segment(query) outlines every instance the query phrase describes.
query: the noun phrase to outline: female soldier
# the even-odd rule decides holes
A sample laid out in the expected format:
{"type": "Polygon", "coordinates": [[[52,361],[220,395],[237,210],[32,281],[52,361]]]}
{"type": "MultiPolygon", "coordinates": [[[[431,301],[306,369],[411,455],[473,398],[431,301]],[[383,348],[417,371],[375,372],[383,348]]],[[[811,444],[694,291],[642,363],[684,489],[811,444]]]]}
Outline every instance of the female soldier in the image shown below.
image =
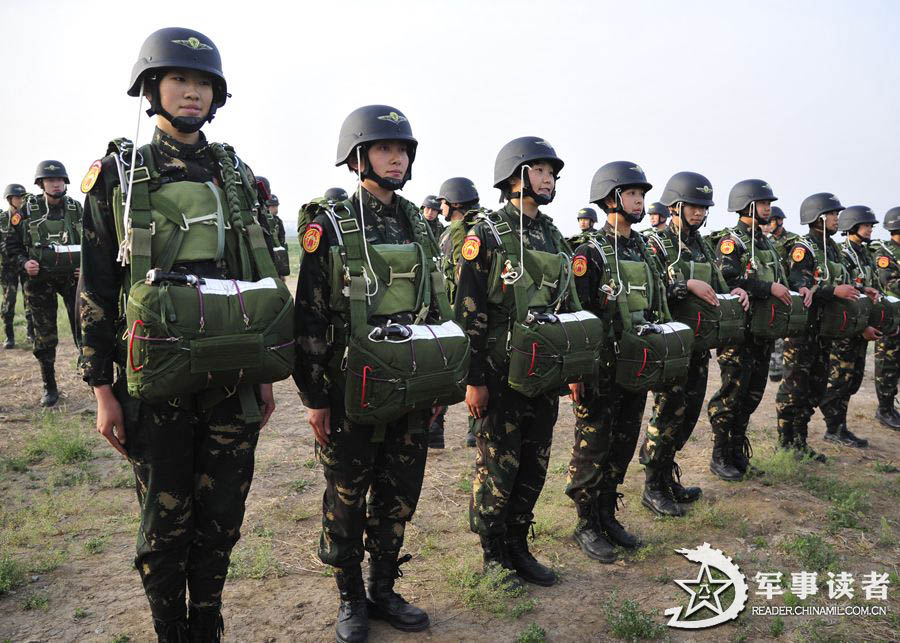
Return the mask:
{"type": "MultiPolygon", "coordinates": [[[[224,627],[221,612],[222,592],[232,548],[238,540],[254,466],[254,453],[259,431],[275,408],[270,384],[204,390],[155,403],[132,396],[126,376],[126,350],[121,340],[126,325],[118,304],[142,281],[147,269],[163,265],[186,279],[242,279],[242,274],[231,261],[235,247],[245,248],[249,233],[260,239],[255,203],[255,179],[230,150],[208,142],[200,130],[228,97],[218,49],[207,36],[186,28],[165,28],[152,33],[144,43],[132,73],[129,96],[146,96],[157,119],[152,143],[136,150],[130,141],[118,139],[109,146],[109,155],[93,164],[83,182],[82,191],[88,194],[84,218],[82,325],[84,340],[83,376],[97,399],[97,430],[133,465],[142,515],[135,564],[141,576],[160,641],[219,641],[224,627]],[[186,206],[182,218],[191,215],[191,195],[217,200],[230,210],[227,230],[222,216],[214,225],[190,225],[174,257],[157,241],[179,228],[162,216],[166,201],[186,206]],[[190,592],[189,617],[186,613],[186,589],[190,592]],[[123,214],[123,194],[130,205],[123,214]],[[238,218],[244,230],[237,236],[238,218]]],[[[255,253],[254,278],[275,272],[263,242],[264,256],[255,253]]],[[[132,360],[129,370],[140,372],[132,360]]]]}

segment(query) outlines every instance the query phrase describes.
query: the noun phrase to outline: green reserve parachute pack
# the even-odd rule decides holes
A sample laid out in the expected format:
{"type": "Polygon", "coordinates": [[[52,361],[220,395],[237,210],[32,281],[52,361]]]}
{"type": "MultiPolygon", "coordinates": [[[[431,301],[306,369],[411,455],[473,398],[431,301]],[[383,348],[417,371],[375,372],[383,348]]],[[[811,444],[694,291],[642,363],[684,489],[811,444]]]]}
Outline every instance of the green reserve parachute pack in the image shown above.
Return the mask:
{"type": "Polygon", "coordinates": [[[328,333],[334,355],[327,369],[328,381],[344,390],[345,415],[353,422],[379,426],[398,419],[412,411],[457,403],[464,398],[470,357],[469,340],[453,319],[438,261],[435,243],[425,224],[415,212],[406,212],[415,240],[407,244],[367,244],[350,200],[320,205],[317,214],[325,214],[333,228],[338,242],[329,248],[331,299],[329,307],[334,314],[328,333]],[[414,317],[412,323],[398,323],[390,320],[398,315],[414,317]]]}
{"type": "Polygon", "coordinates": [[[25,228],[25,244],[29,251],[29,258],[38,261],[41,271],[56,275],[73,274],[80,265],[81,239],[81,213],[77,202],[67,196],[63,196],[63,219],[48,219],[47,214],[41,215],[39,197],[29,194],[23,207],[27,216],[24,222],[25,228]]]}
{"type": "MultiPolygon", "coordinates": [[[[567,384],[597,378],[606,336],[605,324],[597,316],[581,309],[574,285],[570,257],[563,252],[557,254],[523,248],[505,213],[500,211],[486,215],[484,221],[502,251],[495,254],[488,278],[488,303],[498,314],[488,314],[492,321],[488,337],[489,358],[497,371],[507,373],[508,386],[528,398],[562,390],[567,384]]],[[[566,247],[556,228],[550,229],[556,236],[557,247],[566,247]]]]}
{"type": "Polygon", "coordinates": [[[672,318],[690,327],[694,333],[694,351],[703,352],[712,349],[721,348],[743,342],[746,324],[746,314],[737,296],[728,294],[729,289],[716,264],[714,254],[702,238],[700,244],[706,262],[699,262],[683,259],[680,252],[676,250],[670,236],[651,233],[646,235],[663,249],[668,272],[673,280],[685,281],[695,279],[708,283],[717,293],[719,306],[713,306],[692,294],[670,307],[672,318]]]}
{"type": "MultiPolygon", "coordinates": [[[[122,184],[113,189],[113,206],[122,262],[131,266],[124,306],[128,340],[126,366],[128,393],[142,400],[155,403],[218,389],[239,395],[247,422],[260,417],[252,385],[283,380],[291,374],[294,360],[293,303],[290,293],[278,276],[256,215],[259,206],[246,169],[228,147],[211,143],[211,148],[222,169],[222,188],[212,182],[161,182],[150,145],[139,148],[130,198],[131,206],[126,220],[122,184]],[[212,261],[240,279],[205,279],[181,272],[170,272],[175,264],[212,261]]],[[[125,185],[129,171],[122,166],[130,156],[131,142],[121,138],[110,144],[125,185]]]]}
{"type": "Polygon", "coordinates": [[[612,324],[618,334],[613,343],[616,366],[616,383],[629,391],[665,390],[686,378],[695,339],[693,330],[684,323],[672,320],[667,304],[664,286],[657,270],[657,259],[652,255],[642,239],[638,236],[638,245],[644,261],[630,261],[618,259],[614,247],[604,235],[598,234],[588,241],[603,257],[604,272],[602,281],[608,302],[613,305],[618,324],[612,324]]]}
{"type": "MultiPolygon", "coordinates": [[[[835,297],[820,307],[818,335],[826,339],[840,339],[858,336],[866,327],[872,311],[872,302],[867,296],[851,301],[835,297]]],[[[852,284],[853,278],[843,262],[826,260],[826,252],[817,245],[801,237],[796,243],[815,255],[817,267],[815,275],[816,285],[828,285],[835,286],[843,284],[852,284]]],[[[840,251],[832,241],[835,250],[839,255],[840,251]]]]}

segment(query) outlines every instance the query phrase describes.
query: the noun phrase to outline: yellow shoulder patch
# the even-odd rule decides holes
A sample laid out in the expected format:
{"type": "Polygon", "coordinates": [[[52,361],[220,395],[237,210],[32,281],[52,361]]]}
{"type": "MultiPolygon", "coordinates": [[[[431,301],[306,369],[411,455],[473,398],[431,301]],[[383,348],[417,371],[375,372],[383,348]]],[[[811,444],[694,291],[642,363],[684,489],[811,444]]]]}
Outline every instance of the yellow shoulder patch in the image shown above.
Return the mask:
{"type": "Polygon", "coordinates": [[[573,262],[572,266],[574,275],[580,277],[586,274],[587,270],[587,261],[586,257],[582,255],[578,255],[573,258],[573,262]]]}
{"type": "Polygon", "coordinates": [[[480,250],[480,238],[475,235],[468,235],[465,239],[461,249],[461,256],[467,260],[470,261],[474,260],[478,255],[480,250]]]}
{"type": "Polygon", "coordinates": [[[81,184],[81,189],[82,193],[87,194],[94,186],[101,170],[101,160],[96,160],[91,165],[81,184]]]}
{"type": "Polygon", "coordinates": [[[310,254],[315,252],[319,246],[323,229],[322,226],[316,223],[311,223],[308,226],[304,234],[302,244],[305,252],[310,254]]]}
{"type": "Polygon", "coordinates": [[[886,256],[882,255],[877,258],[877,266],[883,269],[887,268],[890,264],[890,259],[886,256]]]}
{"type": "Polygon", "coordinates": [[[803,246],[797,245],[793,250],[791,254],[791,258],[795,263],[799,263],[805,258],[806,254],[806,250],[803,246]]]}
{"type": "Polygon", "coordinates": [[[22,218],[20,214],[17,212],[12,215],[12,216],[10,220],[12,225],[17,225],[21,222],[22,218]]]}
{"type": "Polygon", "coordinates": [[[735,248],[735,244],[734,239],[726,238],[722,239],[719,245],[719,251],[724,255],[729,255],[733,252],[735,248]]]}

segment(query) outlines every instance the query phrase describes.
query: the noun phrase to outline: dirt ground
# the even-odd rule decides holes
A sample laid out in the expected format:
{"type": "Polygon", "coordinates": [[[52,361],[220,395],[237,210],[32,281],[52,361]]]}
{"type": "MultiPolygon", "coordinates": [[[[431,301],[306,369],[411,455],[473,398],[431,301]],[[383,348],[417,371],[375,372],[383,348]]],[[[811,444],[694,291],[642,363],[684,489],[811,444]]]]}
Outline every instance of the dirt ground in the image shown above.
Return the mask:
{"type": "MultiPolygon", "coordinates": [[[[533,551],[558,571],[562,581],[550,588],[531,587],[524,598],[497,597],[476,584],[481,557],[477,537],[467,529],[467,507],[475,450],[464,447],[466,416],[460,404],[447,415],[447,449],[429,451],[425,481],[415,520],[408,526],[405,550],[414,555],[397,587],[406,598],[429,611],[432,627],[423,633],[405,634],[373,621],[371,641],[591,641],[667,637],[674,641],[767,640],[899,640],[900,480],[900,434],[881,427],[872,417],[876,407],[870,359],[863,388],[851,403],[849,426],[871,442],[867,450],[839,449],[823,441],[824,426],[818,414],[809,427],[812,446],[830,456],[827,464],[789,462],[774,455],[776,385],[770,384],[761,406],[750,422],[755,463],[767,473],[742,483],[724,483],[709,472],[711,440],[706,411],[679,459],[685,482],[702,486],[703,498],[681,519],[657,519],[639,504],[644,474],[635,457],[628,472],[621,521],[641,535],[646,546],[608,566],[587,559],[571,539],[576,510],[563,491],[574,423],[568,402],[561,402],[547,481],[537,509],[533,551]],[[751,590],[748,606],[737,620],[707,631],[665,629],[664,609],[686,603],[687,595],[672,579],[693,578],[699,569],[673,550],[696,547],[706,541],[738,562],[751,590]],[[820,570],[819,593],[801,604],[830,605],[886,605],[886,616],[764,616],[751,614],[751,606],[796,604],[792,594],[768,600],[755,594],[754,576],[758,571],[790,572],[820,570]],[[829,600],[825,584],[828,571],[851,571],[856,578],[857,598],[829,600]],[[864,601],[859,587],[863,573],[890,573],[888,601],[864,601]]],[[[138,507],[127,466],[93,431],[93,399],[74,371],[75,352],[68,338],[62,339],[58,365],[63,400],[52,412],[39,410],[40,375],[20,330],[19,348],[0,353],[0,576],[23,572],[7,593],[0,593],[0,641],[154,641],[148,606],[132,564],[138,507]],[[76,445],[61,454],[46,442],[61,434],[76,445]]],[[[303,409],[291,380],[276,384],[277,411],[262,433],[244,527],[225,592],[225,638],[230,641],[332,641],[338,599],[331,573],[316,557],[323,478],[303,409]]],[[[718,368],[710,368],[709,395],[719,384],[718,368]]]]}

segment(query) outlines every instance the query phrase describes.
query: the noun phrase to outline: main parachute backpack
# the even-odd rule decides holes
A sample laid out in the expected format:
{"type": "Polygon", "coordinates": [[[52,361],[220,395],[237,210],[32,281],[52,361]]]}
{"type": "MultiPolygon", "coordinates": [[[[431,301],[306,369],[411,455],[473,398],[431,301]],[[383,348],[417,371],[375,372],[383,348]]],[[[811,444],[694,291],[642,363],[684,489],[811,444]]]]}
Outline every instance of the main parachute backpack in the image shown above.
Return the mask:
{"type": "Polygon", "coordinates": [[[52,220],[45,215],[40,215],[40,207],[36,196],[28,195],[25,203],[26,219],[26,246],[29,250],[29,258],[38,261],[41,271],[55,275],[71,275],[80,267],[81,237],[81,222],[78,204],[68,196],[63,197],[64,218],[52,220]]]}
{"type": "MultiPolygon", "coordinates": [[[[840,339],[854,337],[862,333],[868,324],[872,309],[872,301],[867,297],[861,297],[857,300],[849,301],[835,297],[820,308],[818,336],[828,339],[840,339]]],[[[852,277],[844,264],[839,261],[831,261],[827,259],[827,253],[803,242],[799,241],[809,251],[814,252],[820,272],[817,276],[818,283],[833,285],[848,284],[852,282],[852,277]]]]}
{"type": "Polygon", "coordinates": [[[422,222],[410,217],[415,239],[414,243],[368,245],[350,200],[335,204],[323,204],[318,213],[326,214],[339,242],[330,247],[331,309],[337,313],[329,330],[335,353],[327,374],[333,384],[343,387],[346,417],[354,423],[381,425],[393,421],[415,410],[456,403],[464,399],[470,357],[469,340],[452,317],[441,273],[433,248],[434,242],[422,222]],[[415,317],[412,324],[391,322],[390,317],[409,313],[415,317]],[[432,313],[432,300],[437,306],[437,320],[432,313]]]}
{"type": "MultiPolygon", "coordinates": [[[[137,151],[141,164],[134,168],[130,211],[126,220],[122,185],[113,191],[113,205],[122,261],[131,266],[124,310],[127,327],[126,371],[129,394],[149,402],[160,402],[213,389],[231,389],[239,393],[247,419],[259,416],[254,394],[249,385],[274,382],[290,376],[294,363],[293,302],[289,291],[277,274],[260,226],[253,216],[256,199],[247,171],[230,149],[216,143],[210,146],[221,166],[224,189],[213,183],[179,182],[161,184],[149,144],[137,151]],[[226,264],[229,273],[240,275],[240,279],[209,279],[169,272],[176,263],[211,260],[226,264]]],[[[132,143],[120,139],[111,146],[120,167],[132,143]]]]}
{"type": "Polygon", "coordinates": [[[606,338],[605,324],[592,313],[582,310],[575,291],[570,258],[563,252],[556,254],[524,248],[524,253],[509,224],[502,214],[498,212],[487,215],[485,223],[504,252],[493,263],[489,277],[489,302],[506,304],[510,314],[507,326],[498,325],[489,338],[491,361],[502,371],[505,365],[509,387],[529,398],[560,390],[570,383],[596,378],[606,338]]]}

